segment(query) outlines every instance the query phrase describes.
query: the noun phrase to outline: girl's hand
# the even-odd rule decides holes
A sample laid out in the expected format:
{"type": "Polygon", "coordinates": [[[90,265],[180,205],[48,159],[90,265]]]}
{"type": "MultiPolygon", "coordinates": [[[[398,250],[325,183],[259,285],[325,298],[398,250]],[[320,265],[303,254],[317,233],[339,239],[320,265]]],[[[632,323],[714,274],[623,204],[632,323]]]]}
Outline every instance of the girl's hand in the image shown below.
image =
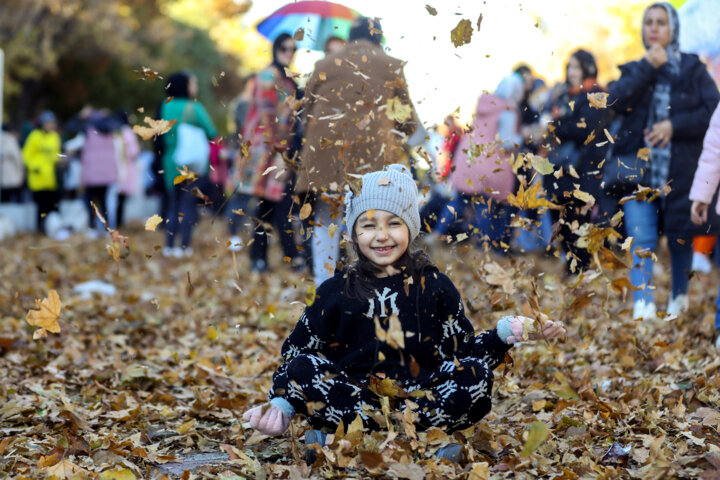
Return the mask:
{"type": "Polygon", "coordinates": [[[278,436],[284,433],[289,426],[290,420],[281,409],[273,405],[267,403],[260,406],[252,408],[243,414],[243,419],[249,422],[252,427],[265,435],[274,436],[278,436]]]}
{"type": "Polygon", "coordinates": [[[646,53],[645,57],[648,62],[656,69],[660,67],[668,61],[668,58],[666,50],[659,43],[655,43],[650,46],[646,53]]]}
{"type": "Polygon", "coordinates": [[[651,130],[646,130],[646,141],[653,147],[659,144],[661,148],[665,148],[671,140],[673,133],[673,128],[670,120],[666,119],[653,125],[651,130]]]}
{"type": "Polygon", "coordinates": [[[542,333],[537,331],[537,322],[533,319],[522,316],[515,316],[510,319],[510,328],[513,334],[507,338],[506,343],[513,344],[518,342],[539,340],[544,338],[548,340],[554,338],[559,337],[565,334],[565,329],[562,323],[549,320],[545,320],[542,324],[542,333]]]}
{"type": "Polygon", "coordinates": [[[697,201],[693,201],[691,208],[691,219],[693,223],[697,225],[701,225],[707,222],[709,204],[697,201]]]}

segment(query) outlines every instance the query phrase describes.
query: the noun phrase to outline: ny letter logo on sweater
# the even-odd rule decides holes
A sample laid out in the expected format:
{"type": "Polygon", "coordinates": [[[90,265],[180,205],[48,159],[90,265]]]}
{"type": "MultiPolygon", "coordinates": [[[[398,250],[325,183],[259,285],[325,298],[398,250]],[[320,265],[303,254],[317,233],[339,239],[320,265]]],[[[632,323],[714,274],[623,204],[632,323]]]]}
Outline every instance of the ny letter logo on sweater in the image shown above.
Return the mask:
{"type": "MultiPolygon", "coordinates": [[[[385,301],[390,300],[391,313],[399,316],[399,310],[396,305],[397,292],[391,294],[391,290],[387,287],[385,287],[381,295],[377,290],[374,290],[380,305],[380,312],[379,317],[384,318],[389,315],[386,306],[385,301]]],[[[375,306],[375,299],[369,299],[369,309],[366,315],[370,318],[374,318],[375,306]]]]}

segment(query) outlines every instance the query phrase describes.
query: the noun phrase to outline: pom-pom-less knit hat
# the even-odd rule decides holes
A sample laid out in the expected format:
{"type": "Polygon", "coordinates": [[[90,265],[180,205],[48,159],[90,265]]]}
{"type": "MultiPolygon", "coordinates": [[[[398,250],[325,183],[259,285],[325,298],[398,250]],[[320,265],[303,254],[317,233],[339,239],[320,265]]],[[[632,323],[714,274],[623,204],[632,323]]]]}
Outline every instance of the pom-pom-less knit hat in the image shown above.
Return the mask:
{"type": "Polygon", "coordinates": [[[346,214],[346,224],[349,232],[353,232],[355,222],[362,213],[369,210],[384,210],[394,214],[401,218],[409,228],[411,242],[418,235],[420,228],[420,219],[418,205],[418,190],[414,180],[408,168],[399,164],[388,165],[384,170],[368,173],[363,176],[360,194],[356,196],[351,190],[345,196],[346,214]]]}

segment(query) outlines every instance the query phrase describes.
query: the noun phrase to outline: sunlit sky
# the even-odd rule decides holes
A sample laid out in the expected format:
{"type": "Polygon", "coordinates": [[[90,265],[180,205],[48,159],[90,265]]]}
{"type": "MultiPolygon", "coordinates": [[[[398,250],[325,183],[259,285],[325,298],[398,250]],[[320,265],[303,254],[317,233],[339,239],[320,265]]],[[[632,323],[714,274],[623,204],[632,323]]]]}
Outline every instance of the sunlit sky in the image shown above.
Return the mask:
{"type": "MultiPolygon", "coordinates": [[[[469,117],[482,90],[493,90],[503,76],[509,73],[519,62],[526,62],[547,80],[553,81],[562,77],[567,56],[576,46],[595,50],[589,42],[597,42],[598,28],[614,30],[617,20],[608,13],[608,5],[638,4],[633,0],[526,0],[522,2],[503,0],[420,0],[339,0],[364,15],[381,19],[388,53],[407,62],[405,69],[411,95],[423,123],[430,125],[440,121],[445,115],[459,107],[462,119],[469,117]],[[450,40],[450,32],[462,18],[468,18],[474,26],[481,12],[483,16],[481,31],[475,30],[470,44],[455,48],[450,40]],[[428,3],[438,11],[437,16],[431,16],[425,8],[428,3]]],[[[242,22],[253,25],[287,2],[280,0],[256,0],[242,22]]],[[[321,53],[300,50],[293,67],[301,73],[309,73],[321,53]]],[[[602,44],[594,48],[613,48],[613,42],[620,41],[611,35],[602,38],[602,44]]],[[[638,43],[640,19],[638,19],[638,43]]]]}

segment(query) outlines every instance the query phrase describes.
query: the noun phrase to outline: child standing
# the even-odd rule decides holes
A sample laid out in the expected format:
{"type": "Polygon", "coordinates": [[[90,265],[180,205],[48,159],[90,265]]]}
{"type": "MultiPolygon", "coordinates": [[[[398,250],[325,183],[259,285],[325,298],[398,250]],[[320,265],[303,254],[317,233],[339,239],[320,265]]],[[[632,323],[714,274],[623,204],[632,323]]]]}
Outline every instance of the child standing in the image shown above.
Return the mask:
{"type": "MultiPolygon", "coordinates": [[[[341,420],[347,427],[359,414],[367,428],[378,427],[367,410],[380,407],[380,397],[369,389],[371,377],[392,379],[409,392],[423,389],[427,395],[413,399],[417,406],[419,428],[443,427],[450,431],[467,428],[482,419],[491,409],[492,370],[502,363],[506,353],[517,340],[541,338],[540,334],[531,333],[533,320],[516,316],[500,319],[497,328],[475,335],[473,327],[465,315],[461,297],[451,280],[435,267],[424,252],[409,250],[410,243],[418,234],[420,227],[416,185],[408,170],[400,165],[391,165],[384,170],[363,175],[360,194],[348,193],[346,197],[346,222],[358,260],[352,267],[335,275],[319,286],[314,303],[308,306],[282,348],[283,362],[274,374],[269,404],[250,409],[244,416],[252,427],[267,435],[280,435],[288,428],[290,419],[296,413],[305,415],[313,428],[334,431],[341,420]]],[[[561,324],[547,320],[542,328],[545,338],[553,338],[565,333],[561,324]]],[[[324,443],[324,434],[314,431],[306,435],[306,443],[324,443]]]]}

